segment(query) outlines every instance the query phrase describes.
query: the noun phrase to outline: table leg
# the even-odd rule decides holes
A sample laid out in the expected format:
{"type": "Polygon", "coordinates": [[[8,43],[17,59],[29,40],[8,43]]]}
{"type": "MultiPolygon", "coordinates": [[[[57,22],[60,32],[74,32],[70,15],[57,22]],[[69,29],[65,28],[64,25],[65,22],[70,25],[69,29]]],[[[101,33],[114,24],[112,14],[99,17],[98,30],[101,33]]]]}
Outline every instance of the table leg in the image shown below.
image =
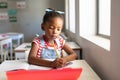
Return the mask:
{"type": "Polygon", "coordinates": [[[83,57],[82,53],[82,49],[80,49],[80,59],[83,59],[82,55],[83,57]]]}
{"type": "Polygon", "coordinates": [[[10,43],[10,55],[11,61],[13,57],[12,56],[13,52],[12,51],[12,40],[10,43]]]}
{"type": "Polygon", "coordinates": [[[1,63],[3,60],[3,46],[1,45],[0,49],[1,47],[1,63]]]}
{"type": "Polygon", "coordinates": [[[22,43],[24,43],[24,34],[22,38],[22,43]]]}

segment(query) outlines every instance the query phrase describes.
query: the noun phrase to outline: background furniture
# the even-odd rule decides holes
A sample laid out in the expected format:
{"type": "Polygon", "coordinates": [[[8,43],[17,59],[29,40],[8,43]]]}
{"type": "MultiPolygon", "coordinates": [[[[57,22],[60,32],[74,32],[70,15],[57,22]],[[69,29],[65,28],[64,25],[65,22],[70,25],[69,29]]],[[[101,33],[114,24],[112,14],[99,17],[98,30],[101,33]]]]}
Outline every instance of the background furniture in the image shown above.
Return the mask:
{"type": "Polygon", "coordinates": [[[67,42],[66,40],[66,45],[67,43],[69,47],[70,46],[76,53],[78,57],[78,59],[82,59],[82,48],[74,42],[72,41],[67,42]]]}
{"type": "MultiPolygon", "coordinates": [[[[23,59],[27,59],[31,46],[31,43],[24,43],[22,44],[16,48],[14,50],[15,54],[15,58],[16,60],[23,59]]],[[[66,42],[77,54],[78,55],[78,59],[82,59],[82,57],[81,48],[74,42],[66,42]],[[80,55],[81,55],[81,56],[80,57],[80,55]]],[[[66,56],[66,51],[65,54],[66,56]]]]}
{"type": "Polygon", "coordinates": [[[8,53],[9,55],[9,51],[10,53],[10,59],[14,58],[12,56],[12,39],[10,37],[6,36],[5,37],[1,37],[0,40],[0,56],[1,62],[7,59],[5,58],[8,57],[9,59],[8,53]]]}
{"type": "Polygon", "coordinates": [[[11,32],[7,33],[6,34],[12,38],[13,46],[14,48],[19,46],[20,44],[24,42],[24,34],[22,33],[11,32]],[[14,41],[17,41],[17,44],[14,43],[14,41]]]}
{"type": "Polygon", "coordinates": [[[24,43],[22,44],[16,48],[14,49],[15,55],[15,59],[18,60],[23,59],[27,59],[31,46],[31,43],[24,43]]]}

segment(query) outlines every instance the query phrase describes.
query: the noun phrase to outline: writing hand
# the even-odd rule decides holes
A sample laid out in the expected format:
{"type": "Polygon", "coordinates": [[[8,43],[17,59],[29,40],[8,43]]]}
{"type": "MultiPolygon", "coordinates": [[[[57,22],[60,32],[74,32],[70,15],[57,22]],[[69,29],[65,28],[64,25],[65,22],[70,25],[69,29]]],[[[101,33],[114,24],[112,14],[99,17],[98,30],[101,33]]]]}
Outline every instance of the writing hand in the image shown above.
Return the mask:
{"type": "Polygon", "coordinates": [[[51,67],[55,68],[60,67],[62,67],[62,63],[61,63],[59,58],[57,58],[52,62],[51,63],[51,67]]]}
{"type": "Polygon", "coordinates": [[[63,58],[58,58],[58,62],[63,66],[67,63],[67,60],[63,58]]]}

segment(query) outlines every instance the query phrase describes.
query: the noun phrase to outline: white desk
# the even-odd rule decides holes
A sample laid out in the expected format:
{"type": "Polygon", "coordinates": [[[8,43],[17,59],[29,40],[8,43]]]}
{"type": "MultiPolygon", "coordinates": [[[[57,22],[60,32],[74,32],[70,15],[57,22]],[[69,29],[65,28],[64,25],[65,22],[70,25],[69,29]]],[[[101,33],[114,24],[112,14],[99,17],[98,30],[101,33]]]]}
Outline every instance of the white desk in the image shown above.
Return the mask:
{"type": "Polygon", "coordinates": [[[27,59],[29,53],[31,46],[30,48],[31,44],[32,43],[24,43],[22,44],[16,48],[14,49],[15,55],[15,59],[18,60],[23,59],[27,59]]]}
{"type": "MultiPolygon", "coordinates": [[[[20,44],[20,41],[21,39],[23,44],[24,40],[24,34],[22,33],[8,32],[10,33],[5,33],[12,38],[12,41],[17,40],[17,46],[21,45],[20,44]]],[[[15,45],[15,47],[16,47],[16,46],[15,45]]]]}
{"type": "Polygon", "coordinates": [[[12,39],[10,37],[6,36],[7,37],[0,38],[0,51],[1,61],[6,60],[6,54],[8,54],[8,47],[10,47],[10,57],[12,60],[12,39]],[[7,45],[7,49],[4,53],[3,49],[3,45],[6,44],[7,45]]]}
{"type": "MultiPolygon", "coordinates": [[[[22,44],[16,48],[14,49],[15,55],[16,60],[25,59],[27,59],[30,49],[30,47],[28,48],[25,47],[27,46],[31,46],[31,43],[24,43],[22,44]]],[[[81,48],[74,42],[66,42],[76,53],[78,55],[78,59],[82,59],[82,55],[81,48]]]]}
{"type": "Polygon", "coordinates": [[[81,67],[83,70],[81,74],[81,77],[78,78],[78,80],[102,80],[100,78],[88,64],[85,60],[76,60],[72,61],[73,63],[73,65],[69,65],[68,67],[77,68],[81,67]]]}
{"type": "MultiPolygon", "coordinates": [[[[101,80],[100,78],[87,63],[85,60],[74,60],[74,61],[71,61],[73,64],[67,66],[63,68],[82,68],[82,72],[79,78],[78,78],[78,80],[101,80]]],[[[5,72],[0,72],[0,80],[7,80],[7,78],[5,72]]],[[[8,64],[8,61],[6,65],[1,65],[0,68],[3,69],[5,67],[9,66],[7,65],[8,64]]],[[[38,66],[37,66],[37,69],[42,69],[43,70],[43,68],[42,68],[43,66],[40,66],[40,68],[38,68],[38,66]]],[[[10,66],[15,65],[16,62],[11,63],[9,65],[11,64],[13,64],[10,66]]],[[[46,70],[51,69],[49,68],[47,69],[46,67],[46,70]]],[[[22,66],[22,63],[20,62],[22,66]]],[[[18,63],[16,65],[18,65],[18,63]]],[[[35,67],[34,68],[36,69],[35,67]]],[[[26,64],[28,64],[26,63],[26,64]]],[[[17,60],[18,61],[18,60],[17,60]]],[[[20,61],[20,60],[19,61],[20,61]]],[[[4,64],[5,64],[5,63],[4,64]]],[[[31,69],[31,68],[30,69],[31,69]]],[[[32,68],[33,69],[33,68],[32,68]]],[[[74,74],[73,75],[74,75],[74,74]]]]}
{"type": "Polygon", "coordinates": [[[81,47],[74,42],[70,42],[72,41],[68,42],[66,40],[66,44],[72,48],[76,53],[78,57],[78,59],[82,59],[82,48],[79,48],[81,47]]]}

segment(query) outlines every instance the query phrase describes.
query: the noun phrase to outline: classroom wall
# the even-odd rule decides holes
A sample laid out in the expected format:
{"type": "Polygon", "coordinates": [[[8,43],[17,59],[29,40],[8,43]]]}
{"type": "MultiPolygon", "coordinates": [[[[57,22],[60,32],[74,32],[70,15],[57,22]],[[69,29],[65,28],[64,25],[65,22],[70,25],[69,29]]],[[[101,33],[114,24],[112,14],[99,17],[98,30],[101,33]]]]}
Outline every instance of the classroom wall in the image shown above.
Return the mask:
{"type": "MultiPolygon", "coordinates": [[[[17,32],[24,33],[25,38],[25,42],[31,42],[33,38],[34,36],[35,38],[35,34],[41,34],[43,33],[40,27],[42,20],[42,18],[45,12],[45,9],[50,7],[55,9],[58,10],[64,11],[64,0],[25,0],[26,2],[26,8],[24,9],[17,9],[17,17],[18,21],[16,23],[12,23],[8,21],[0,21],[0,33],[11,32],[17,32]]],[[[16,8],[16,5],[15,4],[17,0],[7,0],[9,4],[10,7],[12,8],[16,8]]],[[[0,9],[0,12],[2,12],[4,11],[0,9]]]]}
{"type": "MultiPolygon", "coordinates": [[[[111,40],[110,44],[111,48],[110,51],[108,51],[102,48],[87,40],[83,38],[78,35],[79,34],[78,30],[79,30],[78,26],[79,22],[78,15],[76,21],[77,21],[77,25],[76,23],[77,28],[76,31],[77,31],[76,34],[70,33],[72,32],[67,31],[67,34],[73,38],[75,38],[76,42],[82,47],[83,52],[83,56],[84,58],[101,78],[103,80],[120,80],[120,38],[119,34],[120,36],[120,30],[119,32],[120,28],[120,0],[111,0],[111,33],[110,42],[111,40]]],[[[76,6],[78,6],[77,4],[76,6]]],[[[79,11],[78,9],[77,11],[79,11]]]]}

